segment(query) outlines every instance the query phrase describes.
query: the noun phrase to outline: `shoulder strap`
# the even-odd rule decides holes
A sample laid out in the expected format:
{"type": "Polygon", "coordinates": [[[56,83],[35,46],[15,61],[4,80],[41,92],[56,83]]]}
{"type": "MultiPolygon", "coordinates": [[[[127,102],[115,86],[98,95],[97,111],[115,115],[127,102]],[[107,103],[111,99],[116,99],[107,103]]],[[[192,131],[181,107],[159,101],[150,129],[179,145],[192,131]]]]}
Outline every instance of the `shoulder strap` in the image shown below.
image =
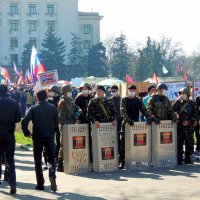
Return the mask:
{"type": "Polygon", "coordinates": [[[108,120],[109,118],[109,117],[105,108],[104,105],[103,105],[101,100],[100,99],[99,103],[103,111],[107,118],[108,120]]]}
{"type": "Polygon", "coordinates": [[[180,112],[178,113],[179,117],[181,113],[182,113],[189,103],[190,100],[188,100],[182,107],[180,110],[180,112]]]}

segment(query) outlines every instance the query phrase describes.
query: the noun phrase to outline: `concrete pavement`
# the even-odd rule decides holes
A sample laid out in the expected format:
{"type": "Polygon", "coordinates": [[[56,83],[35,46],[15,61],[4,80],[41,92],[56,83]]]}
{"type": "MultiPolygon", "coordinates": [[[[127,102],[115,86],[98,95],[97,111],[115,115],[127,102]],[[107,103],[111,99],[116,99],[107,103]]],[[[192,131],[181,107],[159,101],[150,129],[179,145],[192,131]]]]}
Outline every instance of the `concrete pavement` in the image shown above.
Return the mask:
{"type": "Polygon", "coordinates": [[[78,176],[67,175],[63,173],[57,173],[57,179],[58,191],[55,193],[51,192],[50,185],[48,178],[48,171],[44,172],[46,182],[45,183],[45,191],[38,191],[34,190],[36,184],[32,151],[28,151],[23,149],[17,148],[15,157],[17,173],[17,194],[12,197],[9,193],[10,188],[6,182],[2,182],[0,186],[0,200],[18,199],[23,200],[44,200],[46,199],[51,200],[56,199],[63,200],[61,199],[78,200],[103,200],[107,199],[114,200],[126,200],[137,199],[141,200],[145,199],[152,200],[162,199],[167,200],[187,199],[196,200],[200,200],[200,163],[196,162],[192,165],[184,165],[173,168],[168,168],[152,169],[144,171],[136,171],[122,170],[117,172],[107,173],[96,173],[92,172],[84,175],[78,176]]]}

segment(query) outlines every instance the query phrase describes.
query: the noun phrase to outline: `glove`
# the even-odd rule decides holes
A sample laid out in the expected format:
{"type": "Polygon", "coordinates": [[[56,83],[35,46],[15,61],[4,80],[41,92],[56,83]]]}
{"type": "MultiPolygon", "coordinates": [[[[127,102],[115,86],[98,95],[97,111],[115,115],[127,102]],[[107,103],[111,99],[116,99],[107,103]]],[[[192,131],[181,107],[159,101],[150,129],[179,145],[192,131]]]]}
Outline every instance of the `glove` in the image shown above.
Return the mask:
{"type": "Polygon", "coordinates": [[[157,125],[160,124],[160,120],[156,118],[153,119],[153,120],[157,125]]]}
{"type": "Polygon", "coordinates": [[[133,126],[134,125],[134,121],[129,118],[128,117],[127,122],[130,126],[133,126]]]}

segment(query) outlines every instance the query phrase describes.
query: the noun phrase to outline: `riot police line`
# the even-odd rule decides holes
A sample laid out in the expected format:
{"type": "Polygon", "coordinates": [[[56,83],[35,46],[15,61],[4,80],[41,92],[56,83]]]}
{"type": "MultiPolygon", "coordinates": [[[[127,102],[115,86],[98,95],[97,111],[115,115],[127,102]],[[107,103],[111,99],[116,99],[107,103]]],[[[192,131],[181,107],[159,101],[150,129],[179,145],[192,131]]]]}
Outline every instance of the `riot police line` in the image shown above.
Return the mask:
{"type": "MultiPolygon", "coordinates": [[[[148,88],[149,95],[142,99],[136,95],[137,89],[135,85],[129,85],[127,90],[128,96],[121,98],[119,95],[118,87],[115,85],[110,88],[110,98],[104,86],[98,86],[92,89],[90,84],[82,83],[80,87],[80,92],[75,99],[72,98],[72,87],[69,85],[64,85],[60,88],[55,85],[49,88],[50,97],[47,100],[47,92],[44,90],[37,91],[36,95],[38,102],[30,108],[22,121],[22,129],[25,136],[33,138],[33,150],[36,169],[37,184],[35,189],[44,190],[44,180],[42,172],[42,159],[41,154],[43,150],[46,164],[50,163],[50,172],[49,177],[52,191],[57,191],[56,180],[56,167],[53,155],[57,159],[57,172],[76,173],[80,173],[88,171],[110,171],[127,168],[128,169],[135,169],[151,167],[160,167],[173,166],[183,164],[192,164],[193,142],[193,133],[198,121],[198,111],[196,103],[190,99],[190,92],[188,88],[184,88],[179,91],[179,96],[176,102],[172,105],[166,95],[167,86],[163,83],[156,85],[150,85],[148,88]],[[31,120],[33,124],[33,131],[28,130],[28,125],[31,120]],[[54,144],[54,138],[56,138],[56,147],[54,144]],[[183,148],[185,143],[185,151],[183,148]]],[[[12,193],[16,193],[16,181],[13,188],[12,193]]],[[[6,92],[3,97],[8,98],[6,92]]],[[[8,160],[8,166],[10,165],[8,160]]]]}

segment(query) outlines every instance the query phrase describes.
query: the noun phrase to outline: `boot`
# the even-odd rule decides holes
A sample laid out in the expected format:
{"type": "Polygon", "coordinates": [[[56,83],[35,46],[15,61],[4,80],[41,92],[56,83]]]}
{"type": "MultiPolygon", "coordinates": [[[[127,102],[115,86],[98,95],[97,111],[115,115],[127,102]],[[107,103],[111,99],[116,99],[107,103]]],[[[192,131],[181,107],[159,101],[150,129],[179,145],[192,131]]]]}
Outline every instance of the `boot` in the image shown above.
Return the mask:
{"type": "Polygon", "coordinates": [[[59,172],[64,172],[64,170],[63,161],[58,161],[58,165],[57,170],[59,172]]]}

